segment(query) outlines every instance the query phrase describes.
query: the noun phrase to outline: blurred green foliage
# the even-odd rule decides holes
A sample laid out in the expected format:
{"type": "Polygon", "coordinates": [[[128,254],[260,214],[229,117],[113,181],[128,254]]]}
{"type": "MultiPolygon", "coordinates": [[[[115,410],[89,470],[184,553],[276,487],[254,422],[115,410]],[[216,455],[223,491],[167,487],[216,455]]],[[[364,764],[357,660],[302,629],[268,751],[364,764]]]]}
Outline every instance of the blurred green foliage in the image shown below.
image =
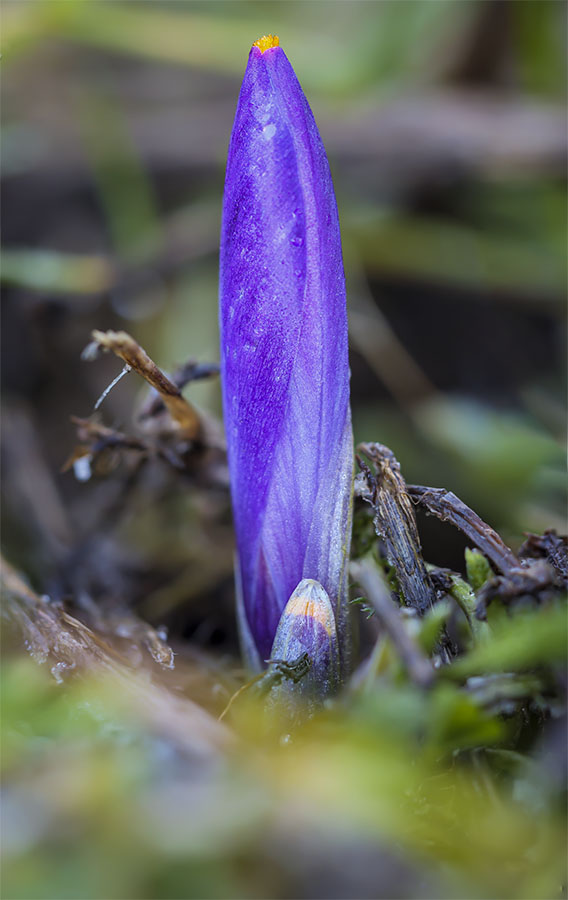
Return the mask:
{"type": "MultiPolygon", "coordinates": [[[[3,896],[12,898],[247,897],[305,895],[305,863],[292,857],[309,834],[313,852],[326,857],[337,841],[345,846],[340,865],[349,869],[352,843],[393,851],[413,871],[426,872],[435,897],[561,897],[565,860],[563,801],[558,792],[559,763],[546,745],[537,742],[530,755],[518,751],[519,734],[540,716],[556,716],[557,677],[566,655],[566,610],[549,607],[519,614],[490,629],[486,641],[443,670],[433,688],[425,692],[409,682],[394,651],[332,707],[282,741],[277,728],[265,729],[262,709],[249,704],[232,723],[239,733],[239,744],[222,759],[188,758],[136,718],[118,684],[92,677],[56,684],[47,671],[24,658],[6,659],[2,678],[4,818],[3,896]],[[491,673],[507,671],[501,682],[491,673]],[[538,760],[547,752],[547,766],[538,760]]],[[[384,885],[371,886],[377,873],[370,867],[370,896],[393,896],[387,868],[384,885]]],[[[421,896],[418,885],[399,896],[421,896]]]]}

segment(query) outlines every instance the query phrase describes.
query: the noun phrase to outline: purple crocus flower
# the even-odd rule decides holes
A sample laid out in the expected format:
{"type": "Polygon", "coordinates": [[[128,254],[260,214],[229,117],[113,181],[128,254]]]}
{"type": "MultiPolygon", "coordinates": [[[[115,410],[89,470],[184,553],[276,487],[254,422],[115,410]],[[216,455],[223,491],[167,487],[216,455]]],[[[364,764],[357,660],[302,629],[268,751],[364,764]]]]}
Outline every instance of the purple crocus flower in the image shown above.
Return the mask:
{"type": "MultiPolygon", "coordinates": [[[[223,208],[220,263],[220,314],[223,399],[238,557],[237,602],[242,645],[247,662],[257,670],[269,656],[284,607],[302,579],[317,581],[326,591],[335,617],[341,669],[348,667],[349,645],[346,572],[350,543],[353,466],[345,291],[338,214],[327,158],[314,118],[288,59],[274,37],[268,35],[252,45],[240,94],[229,148],[223,208]]],[[[312,655],[319,653],[315,636],[312,655]]]]}

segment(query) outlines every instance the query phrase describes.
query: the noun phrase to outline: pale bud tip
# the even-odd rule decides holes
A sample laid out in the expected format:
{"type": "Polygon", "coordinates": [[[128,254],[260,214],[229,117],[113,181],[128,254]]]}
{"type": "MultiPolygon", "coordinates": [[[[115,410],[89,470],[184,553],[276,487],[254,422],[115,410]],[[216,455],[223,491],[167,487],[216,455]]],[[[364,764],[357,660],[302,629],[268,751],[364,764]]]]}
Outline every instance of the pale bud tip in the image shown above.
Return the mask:
{"type": "Polygon", "coordinates": [[[291,596],[285,608],[282,618],[298,616],[314,620],[320,624],[330,636],[335,634],[335,621],[331,604],[327,593],[318,581],[311,579],[304,579],[299,584],[291,596]]]}
{"type": "Polygon", "coordinates": [[[277,35],[267,34],[269,35],[264,35],[253,43],[252,47],[257,47],[263,54],[266,50],[274,48],[279,46],[279,38],[277,35]]]}

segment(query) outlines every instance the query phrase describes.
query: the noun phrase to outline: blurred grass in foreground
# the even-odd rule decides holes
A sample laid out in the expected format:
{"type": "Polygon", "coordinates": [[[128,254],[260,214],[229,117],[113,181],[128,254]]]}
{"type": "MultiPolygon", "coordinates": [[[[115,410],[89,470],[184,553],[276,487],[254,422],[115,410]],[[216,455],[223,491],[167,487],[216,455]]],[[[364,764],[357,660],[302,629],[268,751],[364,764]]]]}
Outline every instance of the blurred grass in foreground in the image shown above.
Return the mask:
{"type": "MultiPolygon", "coordinates": [[[[268,726],[259,707],[244,704],[232,722],[240,738],[232,752],[189,756],[137,717],[118,682],[92,677],[56,684],[47,671],[22,656],[5,659],[2,678],[4,818],[3,895],[14,900],[27,898],[248,897],[305,895],[307,876],[300,846],[307,840],[312,855],[325,859],[331,851],[341,867],[358,866],[356,846],[393,856],[417,883],[398,894],[387,863],[377,896],[425,896],[417,885],[428,884],[427,897],[560,898],[565,866],[564,798],[558,791],[561,766],[554,738],[557,680],[566,656],[566,609],[550,606],[496,619],[480,643],[440,673],[435,687],[426,692],[410,684],[392,647],[384,640],[379,663],[333,707],[287,738],[268,726]],[[548,740],[534,743],[528,721],[536,722],[548,719],[548,740]],[[528,696],[524,713],[515,703],[528,696]]],[[[379,874],[372,866],[365,875],[370,885],[379,874]]],[[[425,636],[431,629],[426,621],[420,627],[425,636]]]]}

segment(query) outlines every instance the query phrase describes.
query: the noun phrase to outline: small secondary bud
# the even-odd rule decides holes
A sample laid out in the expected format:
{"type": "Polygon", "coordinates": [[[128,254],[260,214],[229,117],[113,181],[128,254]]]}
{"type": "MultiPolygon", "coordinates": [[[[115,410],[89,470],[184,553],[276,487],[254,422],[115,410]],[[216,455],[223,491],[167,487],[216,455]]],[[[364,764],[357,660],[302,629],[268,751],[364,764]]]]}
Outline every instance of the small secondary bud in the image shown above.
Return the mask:
{"type": "Polygon", "coordinates": [[[272,648],[271,660],[279,660],[289,663],[307,656],[312,664],[303,676],[295,681],[282,682],[278,692],[292,693],[309,701],[315,698],[323,699],[334,694],[339,686],[340,672],[340,662],[335,617],[329,596],[320,583],[311,579],[303,579],[292,594],[281,616],[272,648]]]}

